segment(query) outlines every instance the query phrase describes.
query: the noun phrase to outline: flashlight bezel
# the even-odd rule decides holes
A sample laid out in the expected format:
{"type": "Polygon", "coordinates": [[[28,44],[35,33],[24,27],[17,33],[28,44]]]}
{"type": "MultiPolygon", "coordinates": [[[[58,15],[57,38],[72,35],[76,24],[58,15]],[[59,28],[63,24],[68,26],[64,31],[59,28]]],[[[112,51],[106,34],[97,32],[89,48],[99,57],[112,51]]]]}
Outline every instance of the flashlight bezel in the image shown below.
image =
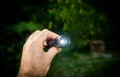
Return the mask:
{"type": "Polygon", "coordinates": [[[70,38],[66,35],[62,35],[58,37],[57,38],[57,42],[56,47],[65,48],[65,47],[69,47],[70,43],[71,43],[70,38]],[[63,43],[61,43],[61,41],[66,41],[63,43]]]}

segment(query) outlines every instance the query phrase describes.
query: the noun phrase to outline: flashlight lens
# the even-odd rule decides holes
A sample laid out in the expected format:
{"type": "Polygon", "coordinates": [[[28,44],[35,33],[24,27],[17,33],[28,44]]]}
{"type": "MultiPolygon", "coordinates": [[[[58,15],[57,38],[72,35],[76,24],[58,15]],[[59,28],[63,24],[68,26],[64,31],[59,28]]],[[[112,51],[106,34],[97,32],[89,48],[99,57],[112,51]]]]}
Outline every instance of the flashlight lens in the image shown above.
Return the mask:
{"type": "Polygon", "coordinates": [[[60,39],[60,43],[61,47],[68,47],[70,44],[70,39],[66,36],[62,36],[60,39]]]}
{"type": "Polygon", "coordinates": [[[62,46],[65,46],[67,44],[67,40],[65,39],[61,39],[60,42],[62,46]]]}

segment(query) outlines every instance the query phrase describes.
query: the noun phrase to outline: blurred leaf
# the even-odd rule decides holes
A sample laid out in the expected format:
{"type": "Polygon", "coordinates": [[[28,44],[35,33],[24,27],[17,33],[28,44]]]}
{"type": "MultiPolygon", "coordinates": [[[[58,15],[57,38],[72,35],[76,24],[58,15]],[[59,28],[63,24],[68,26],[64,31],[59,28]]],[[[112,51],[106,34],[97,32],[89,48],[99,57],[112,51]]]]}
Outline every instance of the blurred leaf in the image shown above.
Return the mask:
{"type": "Polygon", "coordinates": [[[35,22],[29,21],[31,22],[21,22],[15,25],[14,24],[13,30],[18,33],[23,33],[21,32],[28,31],[33,32],[33,31],[42,29],[42,27],[44,27],[39,24],[33,23],[35,22]]]}

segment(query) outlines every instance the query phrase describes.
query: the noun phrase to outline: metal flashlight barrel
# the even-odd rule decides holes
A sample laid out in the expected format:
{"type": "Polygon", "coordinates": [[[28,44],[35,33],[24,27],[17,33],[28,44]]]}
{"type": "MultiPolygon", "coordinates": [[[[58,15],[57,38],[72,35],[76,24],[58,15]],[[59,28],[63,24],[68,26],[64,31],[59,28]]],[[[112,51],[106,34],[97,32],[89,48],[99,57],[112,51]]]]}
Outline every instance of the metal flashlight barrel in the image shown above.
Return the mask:
{"type": "Polygon", "coordinates": [[[70,38],[66,35],[61,35],[59,36],[55,39],[47,41],[47,45],[50,47],[54,46],[57,47],[62,48],[69,47],[70,43],[71,43],[70,38]]]}

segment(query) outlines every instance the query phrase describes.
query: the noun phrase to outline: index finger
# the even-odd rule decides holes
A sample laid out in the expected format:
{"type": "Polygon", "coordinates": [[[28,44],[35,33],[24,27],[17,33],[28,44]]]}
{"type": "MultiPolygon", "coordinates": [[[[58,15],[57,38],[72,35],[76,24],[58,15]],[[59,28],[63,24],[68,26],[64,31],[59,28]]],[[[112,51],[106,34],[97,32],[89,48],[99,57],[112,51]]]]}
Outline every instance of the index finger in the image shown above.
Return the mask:
{"type": "Polygon", "coordinates": [[[42,30],[41,32],[38,36],[36,40],[37,40],[39,44],[43,44],[46,40],[53,39],[54,39],[59,36],[59,35],[47,29],[42,30]]]}

